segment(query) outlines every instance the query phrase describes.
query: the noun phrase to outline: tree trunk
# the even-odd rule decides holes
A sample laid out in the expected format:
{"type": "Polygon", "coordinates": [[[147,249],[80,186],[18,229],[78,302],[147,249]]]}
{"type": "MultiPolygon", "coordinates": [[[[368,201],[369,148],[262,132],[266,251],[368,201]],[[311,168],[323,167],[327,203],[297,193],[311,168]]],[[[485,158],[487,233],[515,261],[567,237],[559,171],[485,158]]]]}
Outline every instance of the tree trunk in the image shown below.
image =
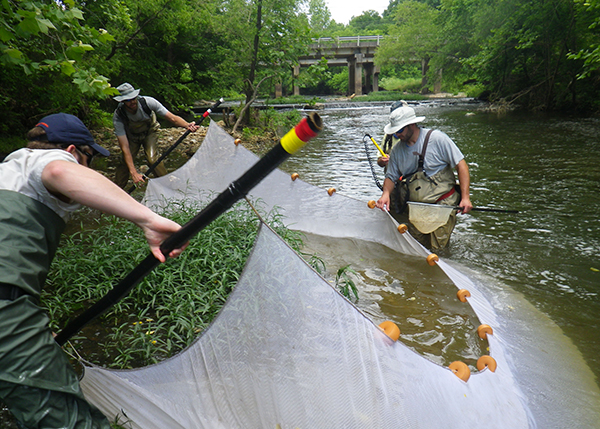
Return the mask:
{"type": "MultiPolygon", "coordinates": [[[[246,100],[246,106],[253,101],[254,91],[254,83],[258,61],[258,54],[260,39],[260,34],[262,27],[262,0],[257,0],[256,32],[254,38],[252,60],[250,66],[250,70],[245,90],[246,100]]],[[[246,123],[250,124],[250,111],[248,108],[245,112],[245,118],[246,123]]]]}

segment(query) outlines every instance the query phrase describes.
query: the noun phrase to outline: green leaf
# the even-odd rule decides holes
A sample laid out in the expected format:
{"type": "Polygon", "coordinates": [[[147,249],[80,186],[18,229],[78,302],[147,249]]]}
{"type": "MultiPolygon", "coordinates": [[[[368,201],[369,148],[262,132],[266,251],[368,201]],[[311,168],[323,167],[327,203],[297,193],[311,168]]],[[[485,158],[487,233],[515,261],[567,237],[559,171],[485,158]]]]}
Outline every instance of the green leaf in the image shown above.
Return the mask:
{"type": "Polygon", "coordinates": [[[73,65],[74,61],[70,61],[68,60],[66,61],[62,61],[60,64],[62,73],[68,76],[72,75],[76,70],[74,66],[73,65]]]}
{"type": "Polygon", "coordinates": [[[6,42],[13,39],[14,38],[14,34],[4,28],[0,27],[0,41],[5,42],[6,42]]]}
{"type": "Polygon", "coordinates": [[[44,18],[38,18],[40,17],[36,18],[39,28],[42,33],[46,34],[48,33],[48,29],[52,29],[56,30],[56,28],[53,23],[49,20],[44,18]]]}
{"type": "Polygon", "coordinates": [[[23,55],[21,51],[17,49],[11,48],[4,50],[3,53],[14,59],[19,59],[23,58],[23,55]]]}
{"type": "Polygon", "coordinates": [[[76,8],[75,8],[70,9],[70,10],[72,14],[76,19],[83,20],[84,18],[83,13],[80,9],[76,8]]]}
{"type": "Polygon", "coordinates": [[[27,34],[31,34],[35,35],[39,33],[40,31],[39,23],[34,14],[33,17],[24,19],[18,24],[18,28],[25,32],[27,34]]]}

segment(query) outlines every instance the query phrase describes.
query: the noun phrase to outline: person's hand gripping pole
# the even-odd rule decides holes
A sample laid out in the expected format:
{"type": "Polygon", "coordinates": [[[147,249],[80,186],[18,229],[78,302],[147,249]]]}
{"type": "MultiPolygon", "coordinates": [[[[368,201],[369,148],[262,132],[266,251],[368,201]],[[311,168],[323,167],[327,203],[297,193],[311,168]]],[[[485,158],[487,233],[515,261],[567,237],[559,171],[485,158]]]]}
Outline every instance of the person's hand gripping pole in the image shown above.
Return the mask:
{"type": "MultiPolygon", "coordinates": [[[[177,231],[168,237],[160,246],[160,250],[167,259],[173,250],[182,248],[195,235],[247,194],[256,185],[283,162],[322,130],[323,126],[320,116],[314,112],[301,120],[299,124],[285,135],[276,146],[258,161],[238,179],[232,183],[206,207],[177,231]]],[[[146,258],[112,289],[98,301],[72,321],[56,336],[55,341],[61,346],[78,331],[121,299],[161,262],[151,253],[146,258]]]]}

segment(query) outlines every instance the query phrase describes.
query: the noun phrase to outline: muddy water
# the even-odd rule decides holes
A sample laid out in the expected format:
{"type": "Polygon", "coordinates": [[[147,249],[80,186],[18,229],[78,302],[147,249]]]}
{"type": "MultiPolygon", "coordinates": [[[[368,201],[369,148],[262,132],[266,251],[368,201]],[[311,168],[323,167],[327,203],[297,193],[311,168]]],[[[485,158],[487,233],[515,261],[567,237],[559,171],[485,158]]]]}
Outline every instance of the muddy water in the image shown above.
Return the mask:
{"type": "MultiPolygon", "coordinates": [[[[577,346],[596,376],[600,376],[600,261],[598,257],[600,250],[600,123],[599,119],[513,112],[501,114],[484,111],[479,103],[453,102],[414,104],[417,114],[427,117],[423,125],[442,130],[452,137],[462,150],[470,167],[472,200],[475,206],[520,210],[518,214],[472,212],[460,217],[449,248],[439,255],[477,272],[520,293],[539,310],[549,316],[577,346]]],[[[364,143],[366,134],[371,134],[380,144],[389,111],[387,106],[371,105],[329,109],[319,112],[326,128],[319,136],[281,167],[286,171],[300,173],[303,180],[324,188],[335,187],[339,193],[367,201],[381,196],[369,164],[364,143]]],[[[410,327],[426,323],[427,315],[406,315],[408,302],[397,302],[403,295],[391,293],[389,284],[377,289],[374,282],[362,292],[372,298],[363,300],[366,312],[382,317],[405,319],[410,327]]],[[[452,336],[457,324],[443,316],[438,318],[437,338],[434,334],[411,337],[426,354],[433,340],[444,360],[444,344],[454,345],[452,336]]],[[[378,271],[374,276],[364,267],[358,270],[363,279],[388,275],[378,271]]],[[[457,352],[468,356],[475,349],[463,342],[457,352]]],[[[373,160],[377,155],[375,146],[367,140],[367,147],[373,160]]],[[[422,294],[427,294],[427,287],[419,284],[415,290],[422,294]]],[[[379,181],[384,181],[379,167],[375,166],[375,175],[379,181]]],[[[422,332],[431,332],[430,327],[424,327],[422,332]]]]}

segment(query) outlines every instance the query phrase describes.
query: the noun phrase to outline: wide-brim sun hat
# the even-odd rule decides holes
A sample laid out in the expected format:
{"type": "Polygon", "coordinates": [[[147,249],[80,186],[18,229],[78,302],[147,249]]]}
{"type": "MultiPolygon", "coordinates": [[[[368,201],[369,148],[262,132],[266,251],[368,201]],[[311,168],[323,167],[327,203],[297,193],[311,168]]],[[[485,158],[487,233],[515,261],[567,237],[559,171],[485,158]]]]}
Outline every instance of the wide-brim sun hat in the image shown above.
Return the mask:
{"type": "Polygon", "coordinates": [[[139,89],[135,89],[130,83],[124,83],[115,88],[119,91],[120,95],[113,97],[114,100],[119,102],[136,98],[139,95],[140,91],[139,89]]]}
{"type": "Polygon", "coordinates": [[[82,146],[86,145],[91,147],[101,155],[106,156],[110,155],[109,151],[96,143],[90,132],[80,119],[73,115],[64,113],[56,113],[43,118],[35,125],[44,128],[48,142],[57,143],[72,144],[76,146],[82,146]]]}
{"type": "Polygon", "coordinates": [[[426,118],[421,116],[416,116],[414,109],[406,105],[404,105],[392,111],[390,115],[390,123],[385,126],[384,129],[384,134],[392,134],[404,127],[411,124],[423,121],[426,118]]]}

